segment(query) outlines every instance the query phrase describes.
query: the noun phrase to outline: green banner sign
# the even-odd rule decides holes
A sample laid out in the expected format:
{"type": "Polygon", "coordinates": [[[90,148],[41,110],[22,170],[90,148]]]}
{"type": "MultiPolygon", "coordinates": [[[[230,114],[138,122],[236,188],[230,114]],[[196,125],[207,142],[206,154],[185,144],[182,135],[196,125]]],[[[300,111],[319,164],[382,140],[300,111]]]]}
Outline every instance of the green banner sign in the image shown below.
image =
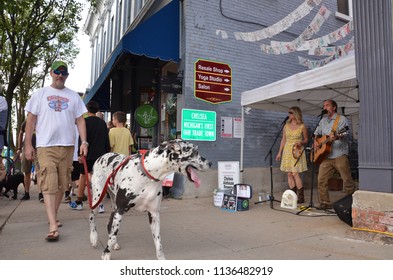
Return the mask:
{"type": "Polygon", "coordinates": [[[212,111],[207,111],[186,109],[182,109],[182,121],[181,138],[185,140],[210,141],[216,141],[216,112],[212,111]]]}

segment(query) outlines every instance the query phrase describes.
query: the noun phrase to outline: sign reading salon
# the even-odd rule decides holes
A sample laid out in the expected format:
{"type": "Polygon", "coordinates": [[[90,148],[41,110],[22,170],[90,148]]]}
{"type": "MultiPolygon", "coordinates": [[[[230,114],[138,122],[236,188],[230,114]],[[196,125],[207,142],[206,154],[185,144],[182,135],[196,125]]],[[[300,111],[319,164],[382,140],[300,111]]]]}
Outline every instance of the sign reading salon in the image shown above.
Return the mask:
{"type": "Polygon", "coordinates": [[[216,112],[212,111],[207,111],[187,109],[182,109],[182,119],[181,138],[184,140],[212,141],[216,141],[216,112]]]}
{"type": "Polygon", "coordinates": [[[231,68],[228,64],[199,59],[195,63],[195,84],[194,88],[195,92],[194,94],[196,98],[215,104],[230,102],[232,99],[232,75],[231,68]]]}

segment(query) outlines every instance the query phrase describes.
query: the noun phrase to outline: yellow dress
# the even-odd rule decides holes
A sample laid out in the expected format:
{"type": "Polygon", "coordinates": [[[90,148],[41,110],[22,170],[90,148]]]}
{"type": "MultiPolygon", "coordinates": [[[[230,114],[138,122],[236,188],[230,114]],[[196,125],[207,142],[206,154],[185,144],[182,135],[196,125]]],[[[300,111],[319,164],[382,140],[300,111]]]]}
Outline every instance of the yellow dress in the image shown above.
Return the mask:
{"type": "MultiPolygon", "coordinates": [[[[300,125],[296,130],[292,130],[287,123],[284,128],[286,135],[286,142],[282,153],[280,170],[284,172],[293,172],[300,173],[308,170],[307,167],[306,153],[304,152],[295,166],[297,159],[294,158],[292,152],[292,146],[297,142],[301,142],[303,138],[302,137],[303,133],[302,132],[303,127],[304,129],[304,124],[300,125]]],[[[303,150],[303,145],[302,148],[303,150]]]]}

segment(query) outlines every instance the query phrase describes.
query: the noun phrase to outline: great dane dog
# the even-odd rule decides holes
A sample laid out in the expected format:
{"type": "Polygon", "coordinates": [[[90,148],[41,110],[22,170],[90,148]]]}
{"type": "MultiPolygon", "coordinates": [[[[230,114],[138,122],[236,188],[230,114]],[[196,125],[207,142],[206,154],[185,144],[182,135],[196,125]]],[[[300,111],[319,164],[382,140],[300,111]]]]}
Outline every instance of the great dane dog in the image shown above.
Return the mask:
{"type": "MultiPolygon", "coordinates": [[[[165,259],[162,247],[160,233],[160,211],[162,196],[162,186],[161,182],[165,177],[171,173],[176,172],[184,174],[198,187],[201,183],[194,170],[203,171],[208,170],[212,163],[199,155],[197,146],[191,143],[176,138],[176,140],[167,141],[142,155],[134,156],[126,156],[113,153],[108,153],[97,159],[93,167],[92,184],[92,205],[96,204],[105,193],[102,193],[105,184],[108,183],[108,191],[111,198],[113,211],[111,214],[107,227],[109,236],[107,245],[102,254],[102,259],[109,260],[113,249],[119,249],[120,247],[117,242],[117,237],[122,219],[123,215],[130,209],[148,213],[149,221],[158,259],[165,259]]],[[[98,208],[95,208],[90,215],[90,241],[92,246],[96,246],[98,241],[95,218],[98,208]]]]}

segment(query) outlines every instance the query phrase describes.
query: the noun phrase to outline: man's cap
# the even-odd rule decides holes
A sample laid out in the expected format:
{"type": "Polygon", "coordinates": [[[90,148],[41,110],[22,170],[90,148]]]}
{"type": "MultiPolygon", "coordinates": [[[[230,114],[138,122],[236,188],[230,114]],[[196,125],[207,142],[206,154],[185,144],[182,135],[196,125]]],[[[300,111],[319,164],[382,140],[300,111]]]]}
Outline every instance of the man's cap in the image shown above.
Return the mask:
{"type": "Polygon", "coordinates": [[[54,61],[52,65],[51,66],[51,70],[55,70],[62,66],[66,68],[68,71],[68,67],[66,63],[62,61],[54,61]]]}

